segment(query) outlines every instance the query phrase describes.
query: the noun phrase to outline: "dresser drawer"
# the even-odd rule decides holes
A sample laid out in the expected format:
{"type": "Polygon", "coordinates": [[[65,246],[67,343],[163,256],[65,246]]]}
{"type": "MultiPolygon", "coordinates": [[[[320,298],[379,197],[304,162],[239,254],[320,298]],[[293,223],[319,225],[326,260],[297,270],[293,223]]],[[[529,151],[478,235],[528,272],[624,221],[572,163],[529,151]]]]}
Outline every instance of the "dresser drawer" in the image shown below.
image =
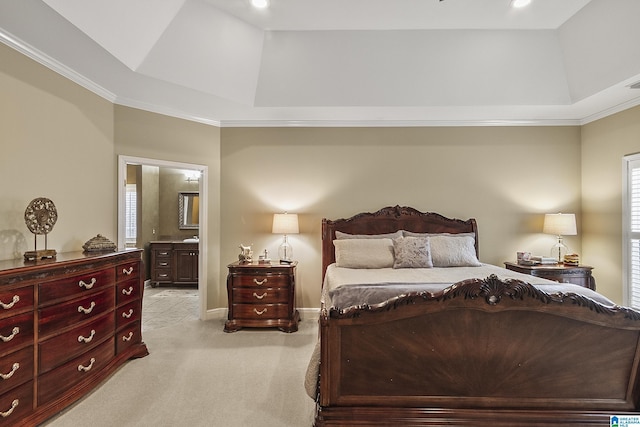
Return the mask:
{"type": "Polygon", "coordinates": [[[238,287],[233,289],[233,301],[236,303],[259,303],[263,304],[282,303],[287,303],[289,296],[289,288],[242,288],[238,287]]]}
{"type": "Polygon", "coordinates": [[[107,269],[55,281],[39,284],[39,305],[42,306],[62,298],[66,298],[80,296],[84,293],[92,292],[99,289],[109,286],[113,286],[115,278],[115,272],[113,268],[107,269]]]}
{"type": "Polygon", "coordinates": [[[33,382],[29,381],[23,385],[0,395],[0,413],[3,413],[0,417],[0,426],[12,426],[18,424],[19,420],[32,412],[33,404],[33,382]]]}
{"type": "Polygon", "coordinates": [[[7,355],[0,358],[0,395],[33,378],[33,345],[18,351],[7,355]]]}
{"type": "Polygon", "coordinates": [[[9,353],[14,351],[22,345],[33,342],[34,336],[34,327],[33,312],[26,313],[2,320],[2,326],[0,326],[0,355],[9,353]]]}
{"type": "Polygon", "coordinates": [[[141,285],[139,279],[135,278],[118,284],[116,288],[116,303],[118,306],[139,299],[141,295],[141,285]]]}
{"type": "Polygon", "coordinates": [[[288,310],[288,304],[233,304],[234,316],[239,319],[248,319],[257,320],[268,319],[285,318],[289,315],[288,310]]]}
{"type": "Polygon", "coordinates": [[[141,319],[142,312],[141,301],[137,300],[116,309],[116,328],[120,328],[128,323],[141,319]]]}
{"type": "Polygon", "coordinates": [[[289,287],[290,277],[285,275],[253,275],[243,274],[243,275],[232,276],[232,286],[234,287],[265,287],[263,288],[289,287]]]}
{"type": "Polygon", "coordinates": [[[0,319],[2,319],[13,315],[18,312],[33,308],[34,300],[34,286],[28,286],[11,290],[4,290],[0,291],[0,319]]]}
{"type": "Polygon", "coordinates": [[[39,331],[42,336],[58,331],[65,327],[95,318],[114,309],[114,289],[112,288],[76,300],[39,310],[40,316],[39,331]]]}
{"type": "Polygon", "coordinates": [[[117,331],[116,336],[116,344],[117,354],[121,353],[125,350],[133,345],[142,342],[140,321],[136,321],[117,331]]]}
{"type": "Polygon", "coordinates": [[[116,266],[116,279],[118,282],[134,278],[138,278],[139,280],[140,274],[140,262],[130,262],[132,263],[123,264],[116,266]]]}
{"type": "Polygon", "coordinates": [[[61,395],[72,387],[81,382],[89,379],[109,363],[114,356],[115,350],[114,340],[112,336],[109,340],[59,367],[39,377],[38,384],[38,404],[41,405],[61,395]]]}
{"type": "Polygon", "coordinates": [[[76,327],[69,331],[41,342],[38,347],[39,357],[39,373],[43,373],[48,371],[78,355],[83,353],[112,336],[115,328],[113,311],[105,315],[100,317],[89,323],[76,327]]]}

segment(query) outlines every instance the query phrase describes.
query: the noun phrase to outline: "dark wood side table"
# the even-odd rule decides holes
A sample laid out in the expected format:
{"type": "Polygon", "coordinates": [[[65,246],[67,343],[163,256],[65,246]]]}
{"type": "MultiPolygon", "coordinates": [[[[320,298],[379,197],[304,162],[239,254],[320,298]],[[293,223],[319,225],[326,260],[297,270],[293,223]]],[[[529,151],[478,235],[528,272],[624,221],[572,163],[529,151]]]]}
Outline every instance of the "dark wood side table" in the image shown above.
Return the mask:
{"type": "Polygon", "coordinates": [[[563,283],[570,283],[582,286],[594,290],[596,289],[595,279],[592,275],[593,267],[584,265],[574,266],[566,266],[562,264],[542,265],[522,265],[511,262],[505,262],[505,268],[514,271],[563,283]]]}
{"type": "Polygon", "coordinates": [[[234,332],[244,327],[276,327],[282,331],[288,333],[297,331],[300,318],[299,313],[295,306],[295,283],[297,260],[290,264],[279,264],[275,263],[267,264],[236,262],[228,265],[227,288],[229,313],[224,329],[225,332],[234,332]]]}

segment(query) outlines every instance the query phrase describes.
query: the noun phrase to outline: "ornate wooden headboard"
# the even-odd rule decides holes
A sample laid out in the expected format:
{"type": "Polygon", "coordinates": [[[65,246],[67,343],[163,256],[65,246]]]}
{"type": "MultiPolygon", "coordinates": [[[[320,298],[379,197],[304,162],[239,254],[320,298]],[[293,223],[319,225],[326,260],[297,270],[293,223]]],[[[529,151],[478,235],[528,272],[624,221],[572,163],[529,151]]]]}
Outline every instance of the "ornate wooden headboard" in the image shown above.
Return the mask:
{"type": "Polygon", "coordinates": [[[420,233],[467,233],[471,232],[475,234],[475,243],[476,255],[479,256],[478,245],[478,233],[476,221],[472,218],[465,221],[457,219],[450,219],[439,214],[430,212],[424,213],[410,207],[394,206],[396,207],[385,207],[374,213],[359,213],[349,218],[333,220],[322,219],[322,271],[323,281],[327,266],[335,261],[335,249],[333,243],[337,231],[352,234],[377,234],[390,233],[399,230],[405,230],[420,233]]]}

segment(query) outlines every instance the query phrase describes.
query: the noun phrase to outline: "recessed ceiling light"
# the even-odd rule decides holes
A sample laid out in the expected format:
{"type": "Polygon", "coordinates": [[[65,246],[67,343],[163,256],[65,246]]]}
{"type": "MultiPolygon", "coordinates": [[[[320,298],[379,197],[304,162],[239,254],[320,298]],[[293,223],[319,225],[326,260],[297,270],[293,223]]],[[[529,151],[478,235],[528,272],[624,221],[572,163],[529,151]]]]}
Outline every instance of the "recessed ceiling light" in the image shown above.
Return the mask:
{"type": "Polygon", "coordinates": [[[254,7],[259,8],[266,8],[268,5],[268,0],[251,0],[251,3],[254,7]]]}
{"type": "Polygon", "coordinates": [[[515,8],[519,8],[524,7],[530,4],[531,0],[512,0],[511,5],[515,8]]]}

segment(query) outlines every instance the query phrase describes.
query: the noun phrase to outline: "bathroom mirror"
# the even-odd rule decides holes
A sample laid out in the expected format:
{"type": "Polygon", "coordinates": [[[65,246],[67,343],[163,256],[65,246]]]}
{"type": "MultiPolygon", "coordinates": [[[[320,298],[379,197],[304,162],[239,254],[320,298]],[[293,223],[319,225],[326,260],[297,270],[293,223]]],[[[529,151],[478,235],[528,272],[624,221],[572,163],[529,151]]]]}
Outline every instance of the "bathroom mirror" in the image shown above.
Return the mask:
{"type": "Polygon", "coordinates": [[[199,229],[199,192],[179,192],[179,229],[199,229]]]}

